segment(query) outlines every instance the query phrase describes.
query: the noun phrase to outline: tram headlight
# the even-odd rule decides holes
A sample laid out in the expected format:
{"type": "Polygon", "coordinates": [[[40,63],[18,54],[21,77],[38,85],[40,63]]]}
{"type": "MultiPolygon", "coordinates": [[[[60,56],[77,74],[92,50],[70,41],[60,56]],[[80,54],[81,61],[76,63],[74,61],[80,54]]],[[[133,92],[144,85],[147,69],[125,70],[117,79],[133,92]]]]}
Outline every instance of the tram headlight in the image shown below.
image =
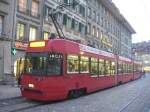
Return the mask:
{"type": "Polygon", "coordinates": [[[28,84],[29,89],[30,88],[34,88],[34,84],[28,84]]]}

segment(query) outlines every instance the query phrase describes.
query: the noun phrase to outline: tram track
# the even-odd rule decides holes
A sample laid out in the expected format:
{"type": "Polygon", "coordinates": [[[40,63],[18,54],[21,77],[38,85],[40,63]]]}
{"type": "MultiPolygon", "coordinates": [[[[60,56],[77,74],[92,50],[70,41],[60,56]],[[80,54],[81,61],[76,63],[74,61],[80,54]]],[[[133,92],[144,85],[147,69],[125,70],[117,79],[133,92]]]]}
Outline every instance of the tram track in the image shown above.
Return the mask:
{"type": "Polygon", "coordinates": [[[22,98],[20,95],[20,97],[16,97],[4,99],[0,100],[0,112],[20,112],[24,110],[40,106],[41,105],[45,105],[46,103],[41,102],[37,102],[25,99],[26,98],[22,98]]]}

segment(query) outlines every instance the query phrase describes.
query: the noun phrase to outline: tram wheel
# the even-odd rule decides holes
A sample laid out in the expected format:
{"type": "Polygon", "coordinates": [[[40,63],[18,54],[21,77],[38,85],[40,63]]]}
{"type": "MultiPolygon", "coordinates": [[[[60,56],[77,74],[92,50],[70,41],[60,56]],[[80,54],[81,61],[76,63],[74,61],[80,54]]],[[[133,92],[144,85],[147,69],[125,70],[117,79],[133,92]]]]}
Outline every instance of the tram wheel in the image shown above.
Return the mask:
{"type": "Polygon", "coordinates": [[[86,89],[80,89],[78,90],[73,90],[69,91],[68,97],[71,98],[76,98],[85,94],[86,94],[86,89]]]}
{"type": "Polygon", "coordinates": [[[70,93],[69,94],[68,97],[71,98],[77,98],[79,96],[77,90],[72,90],[68,92],[70,93]]]}

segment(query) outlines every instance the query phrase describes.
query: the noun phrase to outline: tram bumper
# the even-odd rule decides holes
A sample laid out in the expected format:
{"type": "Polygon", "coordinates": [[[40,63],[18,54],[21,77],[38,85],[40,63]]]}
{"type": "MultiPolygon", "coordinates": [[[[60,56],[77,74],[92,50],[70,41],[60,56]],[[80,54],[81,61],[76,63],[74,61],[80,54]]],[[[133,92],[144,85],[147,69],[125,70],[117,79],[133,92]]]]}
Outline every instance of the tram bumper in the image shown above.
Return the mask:
{"type": "Polygon", "coordinates": [[[67,93],[63,91],[64,92],[60,91],[59,91],[55,89],[51,89],[45,88],[41,89],[33,88],[25,87],[21,87],[21,92],[22,96],[26,98],[27,99],[41,101],[52,101],[65,99],[67,97],[67,93]]]}

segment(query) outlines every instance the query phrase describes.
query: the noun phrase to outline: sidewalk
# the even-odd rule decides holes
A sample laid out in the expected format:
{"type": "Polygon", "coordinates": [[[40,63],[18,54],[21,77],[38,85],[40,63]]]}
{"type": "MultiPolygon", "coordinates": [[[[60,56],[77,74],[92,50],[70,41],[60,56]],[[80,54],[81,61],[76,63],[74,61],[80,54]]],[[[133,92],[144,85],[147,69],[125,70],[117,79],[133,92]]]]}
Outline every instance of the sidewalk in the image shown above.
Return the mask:
{"type": "Polygon", "coordinates": [[[15,86],[17,87],[10,85],[0,85],[0,99],[3,99],[8,98],[21,96],[20,90],[19,87],[15,86]]]}

